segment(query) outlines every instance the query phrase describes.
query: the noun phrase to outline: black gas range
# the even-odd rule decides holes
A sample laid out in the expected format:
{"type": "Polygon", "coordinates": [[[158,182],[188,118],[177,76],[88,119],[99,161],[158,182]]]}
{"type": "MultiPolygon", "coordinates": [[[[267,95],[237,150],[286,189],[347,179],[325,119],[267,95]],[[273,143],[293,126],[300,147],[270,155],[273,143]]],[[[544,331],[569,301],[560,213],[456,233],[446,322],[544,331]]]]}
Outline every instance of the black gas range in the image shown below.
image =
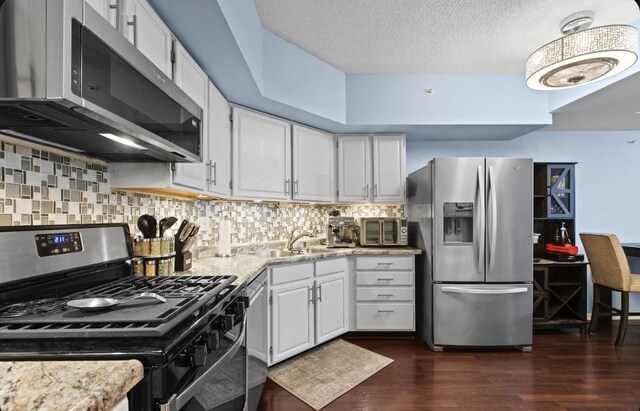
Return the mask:
{"type": "Polygon", "coordinates": [[[127,224],[8,227],[0,230],[0,360],[97,360],[138,359],[144,366],[144,378],[128,395],[130,410],[200,410],[243,409],[246,402],[246,373],[247,365],[245,312],[248,304],[245,287],[232,285],[236,276],[188,276],[134,277],[129,263],[132,253],[129,231],[127,224]],[[158,294],[166,301],[135,299],[105,310],[87,312],[67,305],[67,301],[94,297],[125,299],[142,292],[158,294]]]}

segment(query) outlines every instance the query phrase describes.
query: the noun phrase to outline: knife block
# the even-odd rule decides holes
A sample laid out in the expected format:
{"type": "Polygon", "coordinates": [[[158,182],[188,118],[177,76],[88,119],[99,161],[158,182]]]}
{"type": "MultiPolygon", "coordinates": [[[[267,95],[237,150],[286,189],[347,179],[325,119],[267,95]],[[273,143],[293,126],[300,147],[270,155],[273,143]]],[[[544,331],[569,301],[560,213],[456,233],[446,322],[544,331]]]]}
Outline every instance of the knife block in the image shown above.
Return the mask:
{"type": "Polygon", "coordinates": [[[175,271],[185,271],[190,269],[192,265],[192,253],[189,251],[185,252],[177,252],[175,258],[175,271]]]}

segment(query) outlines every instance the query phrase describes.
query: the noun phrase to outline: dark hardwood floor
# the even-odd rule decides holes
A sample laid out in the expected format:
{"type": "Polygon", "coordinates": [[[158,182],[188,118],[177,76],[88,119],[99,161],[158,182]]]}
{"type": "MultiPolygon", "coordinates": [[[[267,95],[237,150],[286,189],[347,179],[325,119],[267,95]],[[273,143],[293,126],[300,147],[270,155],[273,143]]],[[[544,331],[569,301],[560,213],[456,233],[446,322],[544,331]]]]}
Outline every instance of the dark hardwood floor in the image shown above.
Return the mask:
{"type": "MultiPolygon", "coordinates": [[[[578,331],[537,331],[534,335],[533,353],[514,351],[446,351],[442,353],[433,352],[420,342],[406,339],[366,339],[345,337],[346,340],[391,358],[394,362],[330,404],[322,410],[436,410],[449,408],[499,410],[640,410],[640,325],[631,323],[623,347],[616,349],[613,345],[617,326],[601,325],[596,335],[580,335],[578,331]]],[[[259,410],[312,410],[308,406],[273,382],[268,380],[259,406],[259,410]]]]}

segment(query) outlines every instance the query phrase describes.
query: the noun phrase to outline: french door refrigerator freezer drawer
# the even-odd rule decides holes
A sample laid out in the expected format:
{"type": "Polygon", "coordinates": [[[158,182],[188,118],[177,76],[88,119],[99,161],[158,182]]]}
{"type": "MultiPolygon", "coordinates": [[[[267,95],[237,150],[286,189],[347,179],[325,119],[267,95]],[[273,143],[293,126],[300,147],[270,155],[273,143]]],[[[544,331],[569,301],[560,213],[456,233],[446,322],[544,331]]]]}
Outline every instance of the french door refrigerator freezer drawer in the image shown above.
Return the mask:
{"type": "Polygon", "coordinates": [[[433,317],[434,345],[439,346],[527,346],[532,344],[532,314],[533,284],[434,284],[433,308],[435,313],[433,317]]]}

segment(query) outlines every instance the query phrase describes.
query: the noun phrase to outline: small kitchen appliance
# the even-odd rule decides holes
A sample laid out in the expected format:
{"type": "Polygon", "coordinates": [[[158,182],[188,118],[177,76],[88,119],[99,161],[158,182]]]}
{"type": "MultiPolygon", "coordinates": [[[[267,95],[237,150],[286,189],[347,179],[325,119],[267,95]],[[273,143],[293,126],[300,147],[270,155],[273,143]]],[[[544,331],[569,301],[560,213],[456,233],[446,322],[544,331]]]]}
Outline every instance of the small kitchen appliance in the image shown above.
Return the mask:
{"type": "Polygon", "coordinates": [[[408,233],[407,220],[404,218],[393,218],[376,217],[372,218],[360,218],[360,236],[359,240],[361,246],[408,246],[408,233]]]}
{"type": "Polygon", "coordinates": [[[334,216],[327,216],[327,247],[332,248],[356,247],[357,239],[357,228],[354,217],[334,216]]]}
{"type": "Polygon", "coordinates": [[[236,276],[170,276],[142,277],[134,276],[129,262],[132,255],[131,238],[127,224],[0,227],[0,314],[0,361],[41,360],[79,360],[83,361],[137,359],[144,365],[144,379],[127,394],[130,410],[159,410],[168,411],[242,409],[247,405],[247,376],[246,311],[249,303],[245,285],[233,286],[236,276]],[[85,311],[72,306],[69,301],[87,299],[116,299],[120,304],[96,311],[85,311]],[[130,299],[142,294],[159,298],[130,299]]]}

